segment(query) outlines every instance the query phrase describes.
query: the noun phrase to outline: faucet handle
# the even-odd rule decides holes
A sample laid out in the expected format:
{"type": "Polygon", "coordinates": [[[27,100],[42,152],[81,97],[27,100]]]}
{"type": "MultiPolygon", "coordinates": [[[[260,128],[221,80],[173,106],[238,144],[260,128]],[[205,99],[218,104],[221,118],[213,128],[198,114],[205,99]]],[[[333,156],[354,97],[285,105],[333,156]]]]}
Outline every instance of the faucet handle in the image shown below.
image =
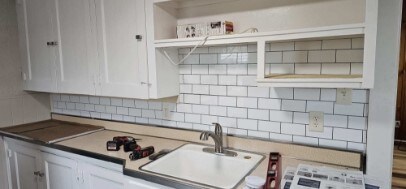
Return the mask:
{"type": "Polygon", "coordinates": [[[214,123],[216,122],[212,123],[215,125],[215,134],[218,135],[222,135],[222,126],[218,123],[214,123]]]}

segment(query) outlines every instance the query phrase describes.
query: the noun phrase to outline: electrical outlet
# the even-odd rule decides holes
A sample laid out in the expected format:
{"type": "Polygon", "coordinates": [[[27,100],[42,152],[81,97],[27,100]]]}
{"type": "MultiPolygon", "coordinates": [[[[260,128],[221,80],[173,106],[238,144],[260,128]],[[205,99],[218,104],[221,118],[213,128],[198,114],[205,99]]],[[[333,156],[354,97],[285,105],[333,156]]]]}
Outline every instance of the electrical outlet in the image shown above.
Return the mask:
{"type": "Polygon", "coordinates": [[[342,89],[337,89],[336,99],[336,103],[338,104],[345,105],[350,105],[352,102],[352,89],[348,89],[340,88],[342,89]]]}
{"type": "Polygon", "coordinates": [[[322,112],[309,112],[309,130],[315,132],[323,132],[324,130],[324,113],[322,112]]]}
{"type": "Polygon", "coordinates": [[[163,104],[163,113],[162,111],[163,116],[162,114],[163,119],[170,119],[170,109],[168,104],[164,103],[163,104]]]}

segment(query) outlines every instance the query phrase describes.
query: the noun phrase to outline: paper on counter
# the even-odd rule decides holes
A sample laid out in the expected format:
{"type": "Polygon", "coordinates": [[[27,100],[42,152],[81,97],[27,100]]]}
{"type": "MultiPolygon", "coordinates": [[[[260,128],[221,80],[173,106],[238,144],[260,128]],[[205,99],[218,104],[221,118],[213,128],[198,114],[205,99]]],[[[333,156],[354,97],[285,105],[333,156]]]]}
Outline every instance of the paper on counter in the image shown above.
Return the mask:
{"type": "Polygon", "coordinates": [[[365,183],[363,173],[359,171],[342,170],[325,167],[321,167],[302,164],[300,164],[297,169],[293,180],[290,188],[293,189],[365,189],[365,183]]]}
{"type": "Polygon", "coordinates": [[[297,169],[294,167],[286,167],[285,171],[284,172],[283,177],[281,181],[281,189],[290,189],[291,184],[293,180],[297,169]]]}

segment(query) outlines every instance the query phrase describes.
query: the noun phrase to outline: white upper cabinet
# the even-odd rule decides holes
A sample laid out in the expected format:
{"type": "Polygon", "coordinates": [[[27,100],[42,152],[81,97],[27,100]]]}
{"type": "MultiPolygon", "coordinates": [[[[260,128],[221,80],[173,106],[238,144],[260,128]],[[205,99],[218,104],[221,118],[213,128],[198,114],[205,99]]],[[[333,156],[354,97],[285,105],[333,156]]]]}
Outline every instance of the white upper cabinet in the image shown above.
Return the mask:
{"type": "Polygon", "coordinates": [[[17,0],[17,7],[19,31],[19,36],[22,66],[22,75],[24,82],[24,89],[26,90],[46,92],[57,92],[56,74],[55,67],[55,49],[50,46],[52,31],[52,26],[50,12],[53,2],[53,0],[17,0]]]}
{"type": "Polygon", "coordinates": [[[148,51],[148,45],[153,38],[147,36],[145,0],[20,0],[17,7],[19,18],[19,26],[21,42],[21,49],[24,61],[23,70],[23,76],[25,80],[25,89],[33,91],[66,93],[144,99],[169,97],[178,95],[179,89],[178,66],[171,65],[164,57],[161,52],[154,50],[148,51]]]}
{"type": "Polygon", "coordinates": [[[100,67],[99,90],[97,90],[97,95],[106,96],[148,99],[148,68],[146,56],[147,56],[145,34],[145,23],[144,0],[95,0],[96,4],[97,48],[99,53],[98,60],[100,67]]]}
{"type": "Polygon", "coordinates": [[[95,47],[92,32],[91,14],[90,10],[91,2],[90,0],[54,0],[54,6],[52,20],[54,21],[53,26],[54,35],[52,36],[58,44],[56,44],[57,51],[56,55],[58,90],[58,92],[63,93],[88,94],[95,94],[94,79],[94,75],[98,73],[95,66],[94,59],[95,55],[94,51],[95,47]]]}

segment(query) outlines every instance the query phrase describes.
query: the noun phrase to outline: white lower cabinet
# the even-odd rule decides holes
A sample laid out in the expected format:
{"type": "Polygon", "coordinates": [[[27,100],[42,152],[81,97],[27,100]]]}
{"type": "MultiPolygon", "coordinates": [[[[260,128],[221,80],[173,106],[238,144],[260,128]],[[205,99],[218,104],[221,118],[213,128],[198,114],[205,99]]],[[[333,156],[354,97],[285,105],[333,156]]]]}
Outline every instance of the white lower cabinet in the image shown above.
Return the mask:
{"type": "Polygon", "coordinates": [[[45,178],[45,184],[46,188],[53,189],[73,189],[82,188],[79,185],[81,180],[80,175],[77,171],[78,167],[77,161],[68,158],[62,157],[48,153],[42,151],[42,160],[44,164],[44,172],[42,173],[45,178]]]}
{"type": "Polygon", "coordinates": [[[20,145],[13,143],[8,143],[7,150],[8,155],[9,177],[9,189],[43,189],[43,184],[42,179],[39,175],[41,172],[41,167],[42,165],[40,152],[38,150],[28,147],[20,145]]]}
{"type": "Polygon", "coordinates": [[[20,141],[12,139],[6,138],[4,144],[0,141],[0,145],[5,146],[4,151],[8,158],[6,158],[6,166],[0,166],[0,171],[8,173],[8,188],[11,189],[99,189],[103,188],[114,189],[134,188],[141,189],[171,189],[164,186],[124,175],[119,165],[78,155],[20,141]]]}

